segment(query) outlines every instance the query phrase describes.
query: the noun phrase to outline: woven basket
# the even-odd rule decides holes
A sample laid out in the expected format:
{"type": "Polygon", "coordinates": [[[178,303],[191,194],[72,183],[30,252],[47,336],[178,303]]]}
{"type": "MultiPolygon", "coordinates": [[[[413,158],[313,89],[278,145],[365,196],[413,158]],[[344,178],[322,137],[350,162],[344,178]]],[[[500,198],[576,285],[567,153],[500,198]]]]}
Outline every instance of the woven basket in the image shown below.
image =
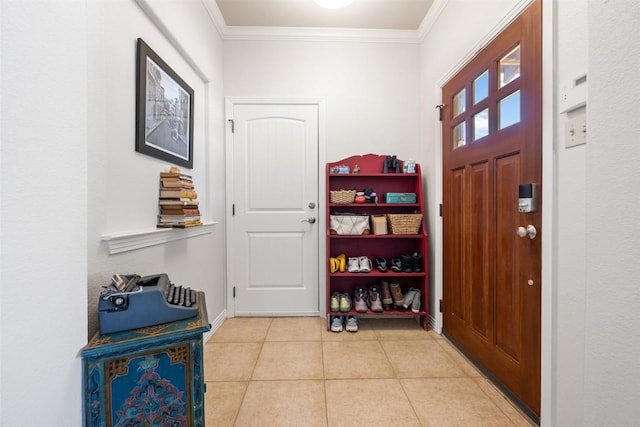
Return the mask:
{"type": "Polygon", "coordinates": [[[419,229],[423,215],[421,214],[387,214],[388,225],[391,234],[418,234],[419,229]]]}
{"type": "Polygon", "coordinates": [[[349,204],[354,202],[356,194],[356,190],[337,190],[333,191],[330,191],[330,203],[341,204],[349,204]]]}

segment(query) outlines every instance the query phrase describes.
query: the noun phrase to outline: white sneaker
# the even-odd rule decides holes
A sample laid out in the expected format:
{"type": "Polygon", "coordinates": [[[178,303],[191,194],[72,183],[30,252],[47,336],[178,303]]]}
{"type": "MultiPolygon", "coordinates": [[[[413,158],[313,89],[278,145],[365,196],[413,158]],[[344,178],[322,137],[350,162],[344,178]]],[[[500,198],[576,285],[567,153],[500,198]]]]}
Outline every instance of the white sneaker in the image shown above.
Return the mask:
{"type": "Polygon", "coordinates": [[[347,271],[351,273],[355,273],[360,272],[360,268],[359,259],[356,257],[349,257],[348,260],[347,267],[347,271]]]}
{"type": "Polygon", "coordinates": [[[358,330],[358,322],[357,317],[353,316],[349,316],[347,317],[346,326],[346,331],[349,332],[357,332],[358,330]]]}
{"type": "Polygon", "coordinates": [[[372,264],[371,260],[367,257],[366,256],[363,256],[359,257],[359,271],[365,273],[369,273],[372,269],[372,264]]]}
{"type": "Polygon", "coordinates": [[[343,331],[343,327],[342,316],[332,316],[331,319],[331,331],[334,332],[341,332],[343,331]]]}

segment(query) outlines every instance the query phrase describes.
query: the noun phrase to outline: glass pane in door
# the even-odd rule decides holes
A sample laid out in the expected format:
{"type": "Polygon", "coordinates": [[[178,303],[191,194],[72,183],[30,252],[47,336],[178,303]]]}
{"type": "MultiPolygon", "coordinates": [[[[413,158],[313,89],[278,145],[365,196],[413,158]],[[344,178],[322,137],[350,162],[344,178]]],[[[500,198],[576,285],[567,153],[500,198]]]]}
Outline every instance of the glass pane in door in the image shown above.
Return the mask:
{"type": "Polygon", "coordinates": [[[452,134],[453,141],[452,142],[452,148],[455,149],[460,147],[466,145],[466,136],[465,138],[466,130],[465,123],[464,121],[454,127],[452,134]]]}
{"type": "Polygon", "coordinates": [[[498,105],[499,125],[499,129],[503,129],[516,123],[520,122],[520,92],[519,90],[515,92],[499,101],[498,105]]]}
{"type": "Polygon", "coordinates": [[[465,111],[466,95],[466,89],[463,89],[455,95],[453,99],[453,117],[456,117],[465,111]]]}
{"type": "Polygon", "coordinates": [[[473,116],[473,139],[474,141],[484,137],[489,134],[489,109],[484,109],[478,113],[473,116]]]}
{"type": "Polygon", "coordinates": [[[505,86],[516,79],[520,76],[520,47],[518,44],[515,48],[502,58],[499,62],[499,87],[501,88],[505,86]]]}
{"type": "Polygon", "coordinates": [[[475,79],[473,83],[473,103],[474,105],[483,100],[487,98],[488,94],[488,71],[485,72],[475,79]]]}

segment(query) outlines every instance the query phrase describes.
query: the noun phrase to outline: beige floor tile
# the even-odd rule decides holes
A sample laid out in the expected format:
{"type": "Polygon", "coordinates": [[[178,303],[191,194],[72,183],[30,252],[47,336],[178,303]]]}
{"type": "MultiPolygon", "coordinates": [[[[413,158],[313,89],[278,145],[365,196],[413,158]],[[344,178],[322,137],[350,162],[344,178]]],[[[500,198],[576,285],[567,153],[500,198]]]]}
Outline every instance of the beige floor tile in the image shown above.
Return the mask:
{"type": "Polygon", "coordinates": [[[440,334],[433,330],[429,330],[427,333],[430,338],[435,339],[444,339],[444,337],[440,334]]]}
{"type": "Polygon", "coordinates": [[[393,426],[419,426],[420,424],[398,380],[394,379],[353,379],[351,380],[328,380],[325,385],[326,389],[327,411],[328,425],[332,427],[349,426],[378,426],[382,427],[393,426]]]}
{"type": "Polygon", "coordinates": [[[234,425],[235,419],[242,402],[248,382],[211,382],[207,384],[207,390],[205,394],[205,421],[207,426],[226,427],[234,425]]]}
{"type": "Polygon", "coordinates": [[[225,320],[209,341],[210,342],[260,342],[264,340],[272,320],[271,318],[231,318],[225,320]]]}
{"type": "Polygon", "coordinates": [[[254,370],[252,380],[276,380],[299,379],[323,379],[322,346],[321,341],[313,342],[266,342],[264,343],[254,370]]]}
{"type": "Polygon", "coordinates": [[[441,340],[437,340],[437,343],[452,357],[454,361],[460,365],[467,376],[478,377],[482,376],[482,373],[460,352],[450,341],[445,338],[441,340]]]}
{"type": "Polygon", "coordinates": [[[395,341],[391,340],[380,341],[388,358],[391,363],[398,378],[450,377],[459,377],[466,376],[460,364],[456,363],[438,343],[434,340],[395,341]]]}
{"type": "Polygon", "coordinates": [[[204,346],[204,367],[205,381],[242,381],[250,379],[256,362],[262,346],[262,343],[209,343],[204,346]]]}
{"type": "Polygon", "coordinates": [[[377,341],[356,341],[350,342],[344,341],[336,342],[326,341],[322,343],[323,347],[323,357],[325,378],[329,379],[368,378],[393,378],[394,374],[393,370],[379,342],[377,341]]]}
{"type": "Polygon", "coordinates": [[[321,337],[321,329],[324,324],[323,319],[319,317],[285,317],[273,319],[270,326],[266,337],[266,341],[320,341],[321,337]]]}
{"type": "Polygon", "coordinates": [[[321,337],[323,341],[350,341],[373,340],[377,340],[377,337],[373,329],[372,320],[367,318],[360,318],[358,322],[358,331],[354,333],[344,331],[339,333],[333,332],[327,329],[327,322],[326,318],[323,318],[323,327],[321,333],[321,337]]]}
{"type": "Polygon", "coordinates": [[[476,377],[474,380],[490,399],[498,406],[517,427],[531,427],[535,425],[529,418],[521,413],[498,388],[485,378],[483,377],[476,377]]]}
{"type": "Polygon", "coordinates": [[[383,340],[402,340],[425,339],[430,339],[428,332],[423,329],[414,318],[388,318],[386,319],[372,319],[372,325],[378,339],[383,340]]]}
{"type": "Polygon", "coordinates": [[[236,426],[241,427],[257,426],[261,427],[268,426],[300,426],[311,427],[327,425],[324,383],[322,380],[297,380],[295,381],[253,381],[249,383],[244,400],[237,416],[236,426]]]}
{"type": "Polygon", "coordinates": [[[460,378],[406,379],[399,380],[407,395],[423,426],[446,427],[452,426],[479,427],[490,427],[513,426],[512,422],[481,389],[473,378],[460,378]]]}

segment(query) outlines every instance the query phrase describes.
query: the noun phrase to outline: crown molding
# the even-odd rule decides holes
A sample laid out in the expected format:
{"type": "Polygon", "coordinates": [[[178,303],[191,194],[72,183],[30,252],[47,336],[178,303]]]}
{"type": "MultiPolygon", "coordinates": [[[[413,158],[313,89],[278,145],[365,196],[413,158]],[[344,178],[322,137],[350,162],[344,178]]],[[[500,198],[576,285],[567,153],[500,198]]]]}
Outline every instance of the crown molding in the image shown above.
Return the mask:
{"type": "MultiPolygon", "coordinates": [[[[221,38],[225,40],[266,41],[326,41],[349,42],[396,43],[403,43],[416,44],[421,42],[421,33],[417,30],[395,30],[373,29],[343,28],[282,27],[266,27],[228,26],[225,21],[215,0],[201,0],[221,38]]],[[[435,0],[434,4],[440,2],[448,0],[435,0]]]]}
{"type": "Polygon", "coordinates": [[[420,25],[417,31],[420,42],[424,41],[425,38],[432,28],[447,4],[449,0],[434,0],[423,20],[420,25]]]}

